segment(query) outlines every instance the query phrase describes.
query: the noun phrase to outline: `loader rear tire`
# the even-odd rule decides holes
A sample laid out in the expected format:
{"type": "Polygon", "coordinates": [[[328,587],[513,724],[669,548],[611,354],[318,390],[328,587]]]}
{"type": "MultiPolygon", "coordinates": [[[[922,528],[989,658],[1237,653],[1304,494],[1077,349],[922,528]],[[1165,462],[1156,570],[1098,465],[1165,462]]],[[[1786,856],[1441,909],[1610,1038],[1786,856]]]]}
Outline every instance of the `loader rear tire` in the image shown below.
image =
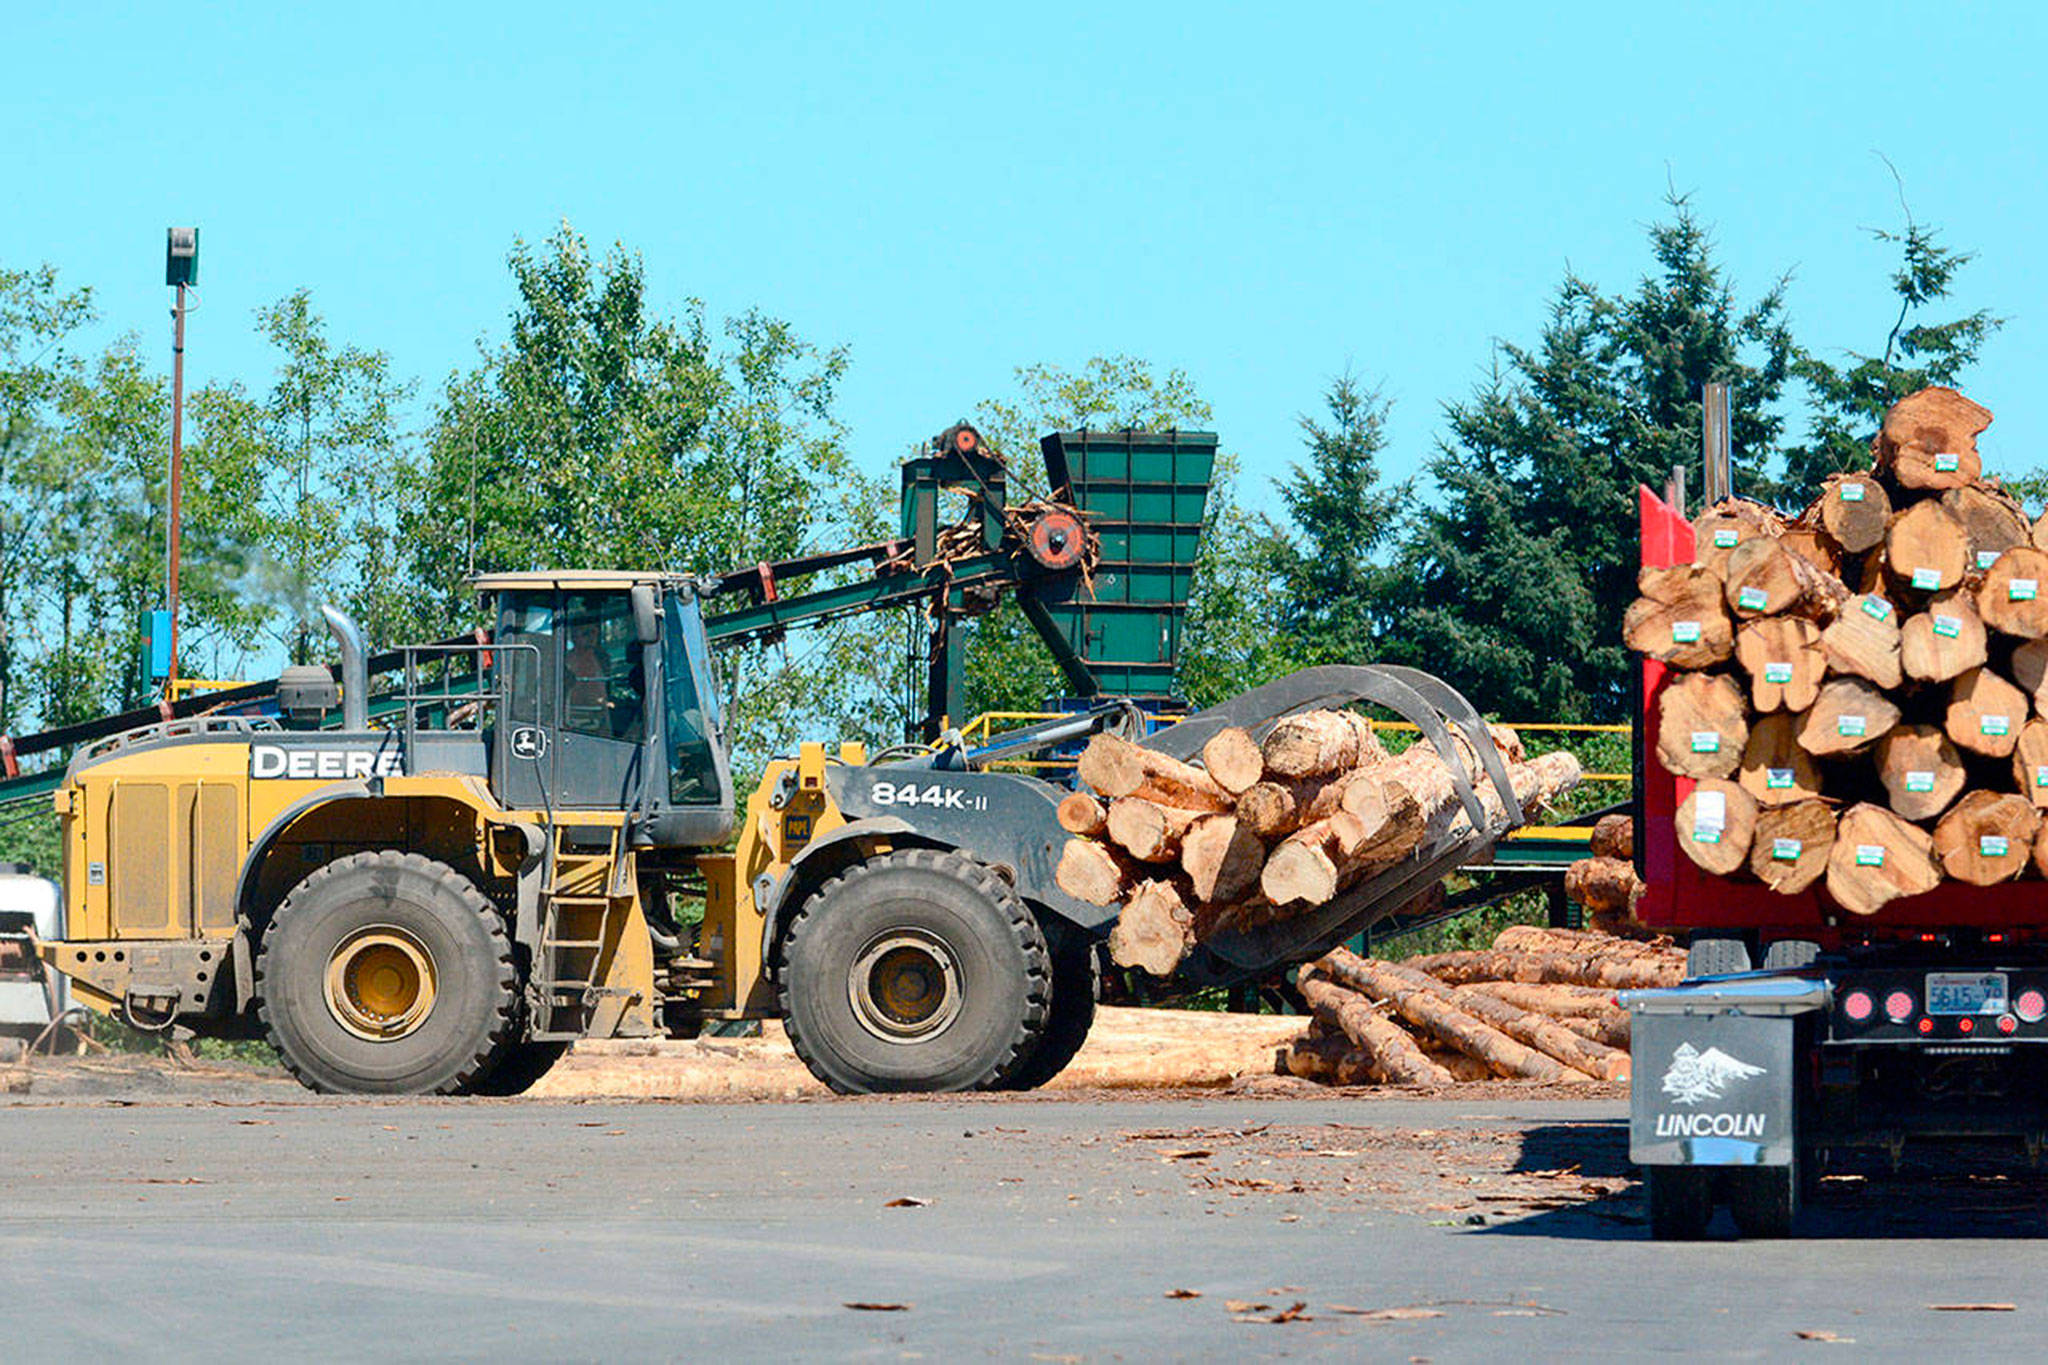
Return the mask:
{"type": "Polygon", "coordinates": [[[1052,998],[1045,1028],[1037,1043],[1023,1055],[1009,1073],[996,1081],[990,1089],[1023,1091],[1038,1088],[1062,1072],[1085,1043],[1095,1019],[1101,979],[1096,945],[1078,932],[1067,931],[1048,936],[1052,967],[1052,998]]]}
{"type": "Polygon", "coordinates": [[[481,1074],[510,1029],[515,996],[513,956],[499,912],[471,881],[444,864],[413,853],[384,850],[348,855],[313,872],[288,894],[265,931],[254,968],[258,1013],[287,1068],[307,1087],[325,1093],[456,1094],[481,1074]]]}
{"type": "Polygon", "coordinates": [[[784,943],[779,995],[790,1042],[813,1074],[838,1093],[961,1091],[987,1087],[1011,1073],[1044,1032],[1051,998],[1051,967],[1046,941],[1034,917],[1006,882],[985,865],[957,853],[912,848],[875,857],[829,880],[796,911],[784,943]]]}

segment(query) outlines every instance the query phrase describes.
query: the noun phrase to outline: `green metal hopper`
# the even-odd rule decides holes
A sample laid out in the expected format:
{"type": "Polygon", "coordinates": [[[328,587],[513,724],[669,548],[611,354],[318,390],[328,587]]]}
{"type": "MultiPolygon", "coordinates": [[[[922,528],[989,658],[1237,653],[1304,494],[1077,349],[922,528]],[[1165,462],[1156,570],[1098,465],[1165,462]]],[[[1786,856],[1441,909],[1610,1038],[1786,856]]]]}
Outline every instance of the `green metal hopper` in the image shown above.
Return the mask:
{"type": "Polygon", "coordinates": [[[1053,493],[1081,509],[1100,540],[1100,559],[1092,578],[1043,603],[1064,638],[1088,665],[1102,694],[1139,697],[1171,694],[1218,440],[1212,432],[1123,432],[1057,432],[1040,440],[1053,493]]]}

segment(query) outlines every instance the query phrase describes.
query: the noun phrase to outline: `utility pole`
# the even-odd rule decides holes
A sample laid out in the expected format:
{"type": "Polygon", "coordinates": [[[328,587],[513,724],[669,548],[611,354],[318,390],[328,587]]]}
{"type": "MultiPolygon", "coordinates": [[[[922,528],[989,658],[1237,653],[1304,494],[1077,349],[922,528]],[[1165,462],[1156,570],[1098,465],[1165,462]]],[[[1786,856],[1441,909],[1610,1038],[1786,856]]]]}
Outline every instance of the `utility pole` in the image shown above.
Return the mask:
{"type": "Polygon", "coordinates": [[[173,400],[167,522],[167,601],[169,657],[165,696],[174,700],[178,678],[179,576],[181,552],[182,414],[187,287],[198,283],[198,228],[168,228],[165,284],[176,287],[173,315],[173,400]]]}

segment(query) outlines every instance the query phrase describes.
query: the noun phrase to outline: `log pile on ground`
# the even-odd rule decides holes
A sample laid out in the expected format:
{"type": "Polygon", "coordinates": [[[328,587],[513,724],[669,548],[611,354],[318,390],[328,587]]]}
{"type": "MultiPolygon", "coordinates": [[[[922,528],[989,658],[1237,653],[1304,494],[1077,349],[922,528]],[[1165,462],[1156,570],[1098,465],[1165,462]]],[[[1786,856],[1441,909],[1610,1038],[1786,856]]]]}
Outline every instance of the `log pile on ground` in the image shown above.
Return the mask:
{"type": "MultiPolygon", "coordinates": [[[[1253,928],[1310,913],[1375,874],[1428,855],[1471,833],[1452,765],[1425,739],[1391,756],[1366,718],[1345,710],[1313,710],[1285,717],[1261,737],[1228,727],[1206,742],[1198,763],[1180,761],[1106,734],[1093,737],[1079,760],[1078,775],[1090,790],[1063,799],[1057,818],[1070,835],[1055,873],[1060,889],[1080,900],[1121,910],[1108,942],[1114,962],[1165,977],[1175,972],[1195,945],[1226,930],[1253,928]]],[[[1496,726],[1490,732],[1521,816],[1530,816],[1577,785],[1581,765],[1567,752],[1529,756],[1512,730],[1496,726]]],[[[1507,811],[1470,744],[1457,735],[1457,761],[1491,821],[1507,811]]]]}
{"type": "Polygon", "coordinates": [[[1674,985],[1684,976],[1685,954],[1667,939],[1645,942],[1592,932],[1517,926],[1502,932],[1490,950],[1441,954],[1395,962],[1367,959],[1340,948],[1302,970],[1298,985],[1314,1016],[1306,1032],[1277,1053],[1278,1071],[1327,1084],[1437,1086],[1478,1079],[1525,1079],[1551,1084],[1580,1084],[1628,1079],[1628,1017],[1616,1002],[1617,990],[1674,985]]]}
{"type": "MultiPolygon", "coordinates": [[[[1656,760],[1683,781],[1676,833],[1681,851],[1708,874],[1759,881],[1788,896],[1818,887],[1832,904],[1860,916],[1952,880],[1980,886],[2048,872],[2048,556],[2048,516],[2034,518],[1984,470],[1977,443],[1993,414],[1951,389],[1931,386],[1898,401],[1885,416],[1869,469],[1834,475],[1796,517],[1736,498],[1711,507],[1695,522],[1695,563],[1643,570],[1623,627],[1628,646],[1674,670],[1660,692],[1656,760]]],[[[1581,902],[1594,910],[1620,909],[1625,882],[1611,866],[1573,868],[1581,902]]]]}

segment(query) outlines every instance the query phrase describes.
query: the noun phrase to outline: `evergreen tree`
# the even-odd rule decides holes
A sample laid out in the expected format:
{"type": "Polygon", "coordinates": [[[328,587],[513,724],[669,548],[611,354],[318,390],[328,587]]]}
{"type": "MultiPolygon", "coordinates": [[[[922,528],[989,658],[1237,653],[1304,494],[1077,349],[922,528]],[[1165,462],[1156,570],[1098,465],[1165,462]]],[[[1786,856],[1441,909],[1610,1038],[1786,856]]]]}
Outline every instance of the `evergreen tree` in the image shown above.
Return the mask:
{"type": "Polygon", "coordinates": [[[1955,385],[2003,320],[1983,308],[1946,322],[1922,321],[1924,311],[1950,297],[1956,275],[1975,257],[1945,247],[1936,228],[1916,222],[1907,209],[1904,232],[1873,230],[1874,238],[1897,246],[1900,262],[1890,278],[1898,309],[1881,351],[1870,354],[1850,352],[1837,364],[1802,346],[1796,355],[1793,371],[1807,389],[1813,414],[1805,443],[1786,451],[1787,503],[1802,504],[1830,473],[1870,467],[1870,442],[1888,408],[1899,399],[1930,384],[1955,385]]]}
{"type": "Polygon", "coordinates": [[[1731,440],[1739,482],[1756,488],[1772,462],[1781,422],[1774,412],[1795,351],[1783,317],[1783,282],[1743,305],[1713,254],[1711,238],[1683,196],[1672,196],[1667,219],[1648,230],[1655,266],[1629,294],[1609,295],[1585,279],[1568,274],[1534,347],[1501,342],[1495,372],[1468,401],[1448,407],[1450,431],[1428,468],[1440,494],[1403,547],[1396,605],[1403,626],[1389,656],[1437,672],[1488,712],[1531,719],[1609,718],[1624,713],[1629,663],[1616,626],[1635,591],[1637,484],[1661,487],[1672,465],[1696,463],[1703,383],[1721,381],[1734,389],[1731,440]]]}
{"type": "Polygon", "coordinates": [[[1293,531],[1273,533],[1268,550],[1280,587],[1280,625],[1298,658],[1315,663],[1372,662],[1384,630],[1393,574],[1380,558],[1395,536],[1414,491],[1410,481],[1383,488],[1377,461],[1385,441],[1386,403],[1349,373],[1334,379],[1325,393],[1325,421],[1304,414],[1300,423],[1308,450],[1307,465],[1297,463],[1276,487],[1293,531]]]}

